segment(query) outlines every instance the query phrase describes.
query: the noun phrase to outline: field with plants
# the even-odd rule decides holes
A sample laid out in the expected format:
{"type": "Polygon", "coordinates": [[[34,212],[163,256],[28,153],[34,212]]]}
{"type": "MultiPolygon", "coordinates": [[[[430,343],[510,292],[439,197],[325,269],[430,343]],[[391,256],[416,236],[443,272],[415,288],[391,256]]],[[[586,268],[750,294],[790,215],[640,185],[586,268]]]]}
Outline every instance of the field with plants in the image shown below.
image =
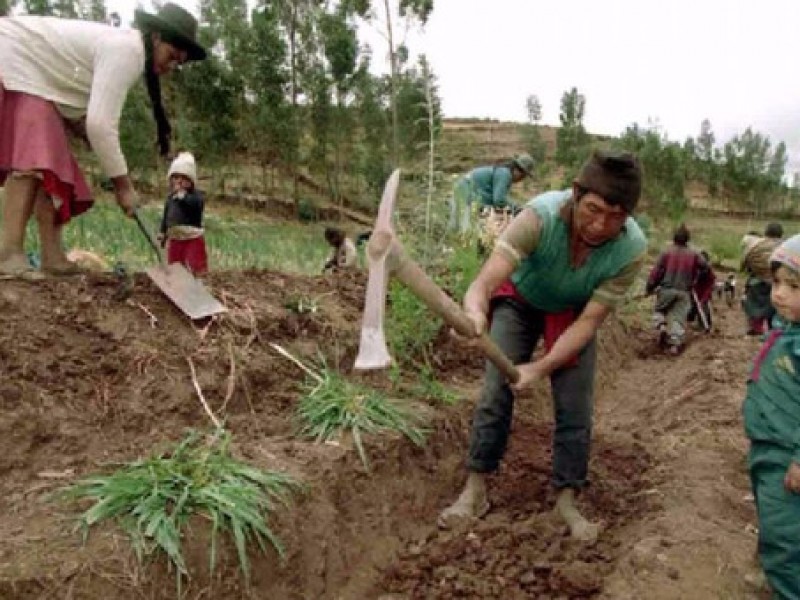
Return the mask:
{"type": "MultiPolygon", "coordinates": [[[[137,273],[130,284],[111,273],[92,273],[72,279],[0,283],[0,573],[0,598],[383,598],[767,598],[754,582],[755,518],[745,466],[746,444],[739,417],[747,365],[758,343],[745,337],[738,307],[715,302],[715,330],[709,335],[691,331],[687,352],[673,360],[657,352],[648,325],[651,299],[633,299],[600,333],[591,486],[579,501],[589,517],[604,526],[599,541],[591,547],[575,543],[551,512],[553,497],[549,483],[552,408],[546,385],[519,396],[509,456],[491,483],[492,510],[484,520],[448,531],[436,529],[436,516],[460,491],[472,405],[481,383],[482,359],[456,340],[407,289],[390,283],[385,327],[394,367],[375,373],[354,372],[367,274],[363,267],[354,273],[320,274],[327,252],[320,221],[302,222],[216,201],[210,197],[206,223],[212,271],[203,281],[229,312],[206,322],[188,322],[140,271],[155,260],[136,227],[107,198],[68,228],[67,245],[92,251],[137,273]]],[[[397,233],[443,288],[459,300],[480,266],[473,242],[449,239],[443,232],[450,176],[438,171],[430,196],[425,178],[412,171],[403,181],[397,233]]],[[[684,213],[695,244],[709,251],[720,270],[736,267],[740,235],[767,221],[693,215],[684,213]]],[[[647,206],[639,219],[650,235],[652,257],[669,239],[675,220],[647,206]]],[[[518,148],[519,139],[491,131],[504,153],[518,148]]],[[[479,147],[487,128],[461,125],[458,134],[474,136],[479,147]]],[[[144,209],[147,222],[156,227],[162,206],[154,202],[144,209]]],[[[536,180],[515,194],[524,199],[551,182],[536,180]]],[[[365,229],[362,220],[337,222],[354,235],[365,229]]],[[[36,239],[32,229],[28,245],[35,253],[36,239]]],[[[800,227],[785,221],[789,234],[800,227]]]]}

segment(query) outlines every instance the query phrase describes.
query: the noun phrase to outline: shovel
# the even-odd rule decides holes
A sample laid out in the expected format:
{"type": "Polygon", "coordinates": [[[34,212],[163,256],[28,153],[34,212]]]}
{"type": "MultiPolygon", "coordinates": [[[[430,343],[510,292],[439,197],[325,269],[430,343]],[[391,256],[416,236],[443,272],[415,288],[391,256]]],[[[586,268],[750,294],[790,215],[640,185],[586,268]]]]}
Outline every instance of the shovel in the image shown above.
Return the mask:
{"type": "Polygon", "coordinates": [[[197,320],[228,311],[225,307],[209,293],[206,289],[183,265],[178,263],[166,264],[161,250],[147,227],[142,220],[137,208],[133,215],[136,222],[158,259],[158,265],[147,268],[145,272],[157,287],[184,313],[192,320],[197,320]]]}

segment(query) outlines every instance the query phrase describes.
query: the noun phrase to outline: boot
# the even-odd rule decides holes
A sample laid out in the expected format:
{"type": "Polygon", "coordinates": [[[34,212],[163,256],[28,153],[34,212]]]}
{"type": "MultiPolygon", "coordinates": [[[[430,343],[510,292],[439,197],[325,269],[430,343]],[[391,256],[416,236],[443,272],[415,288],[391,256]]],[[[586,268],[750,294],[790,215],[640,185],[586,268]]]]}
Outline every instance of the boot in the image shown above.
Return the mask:
{"type": "Polygon", "coordinates": [[[575,490],[572,488],[564,488],[559,492],[555,507],[555,511],[564,522],[569,526],[572,537],[579,541],[590,543],[594,543],[597,539],[600,529],[599,524],[591,523],[582,516],[575,505],[575,490]]]}
{"type": "Polygon", "coordinates": [[[482,518],[488,512],[490,507],[487,497],[485,474],[470,472],[464,489],[455,502],[441,513],[437,521],[438,526],[443,529],[449,529],[459,521],[470,519],[482,518]]]}

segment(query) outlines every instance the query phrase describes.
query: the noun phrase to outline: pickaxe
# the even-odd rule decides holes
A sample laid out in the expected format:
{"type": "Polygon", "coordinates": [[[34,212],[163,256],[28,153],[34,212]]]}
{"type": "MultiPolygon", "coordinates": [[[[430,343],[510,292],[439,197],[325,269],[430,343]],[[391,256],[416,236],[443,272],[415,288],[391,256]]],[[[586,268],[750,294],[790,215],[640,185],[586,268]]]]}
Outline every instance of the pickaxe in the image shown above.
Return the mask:
{"type": "MultiPolygon", "coordinates": [[[[362,370],[387,368],[391,362],[385,339],[383,327],[387,286],[389,275],[393,275],[405,285],[431,310],[439,316],[459,334],[467,338],[475,338],[475,325],[456,302],[444,293],[406,253],[393,231],[392,216],[398,193],[400,169],[393,171],[385,187],[374,228],[367,247],[369,273],[359,351],[354,368],[362,370]]],[[[513,384],[519,380],[518,370],[506,355],[490,338],[485,331],[476,341],[476,346],[513,384]]]]}

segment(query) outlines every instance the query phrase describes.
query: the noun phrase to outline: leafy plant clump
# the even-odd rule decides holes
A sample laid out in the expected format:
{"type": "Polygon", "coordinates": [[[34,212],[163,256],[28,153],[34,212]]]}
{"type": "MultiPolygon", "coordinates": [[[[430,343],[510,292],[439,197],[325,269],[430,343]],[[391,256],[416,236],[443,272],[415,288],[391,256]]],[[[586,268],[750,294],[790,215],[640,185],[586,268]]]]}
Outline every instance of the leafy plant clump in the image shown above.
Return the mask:
{"type": "Polygon", "coordinates": [[[339,374],[325,368],[319,373],[306,369],[310,376],[304,384],[304,394],[299,404],[298,411],[302,435],[313,437],[318,441],[328,441],[344,432],[350,432],[362,462],[369,471],[369,464],[363,444],[363,434],[377,434],[396,431],[418,446],[424,445],[426,430],[420,426],[420,418],[399,402],[388,398],[378,391],[352,383],[339,374]]]}
{"type": "Polygon", "coordinates": [[[177,571],[178,578],[188,574],[181,547],[183,535],[191,516],[198,515],[211,521],[210,564],[213,573],[217,555],[217,536],[220,531],[227,532],[232,536],[245,579],[249,581],[250,569],[247,546],[255,540],[263,552],[269,543],[282,558],[284,549],[279,539],[266,523],[276,504],[287,505],[291,493],[299,488],[299,484],[286,474],[258,469],[236,460],[229,454],[230,434],[219,431],[209,439],[196,432],[191,432],[171,451],[125,465],[111,474],[91,476],[63,490],[62,495],[65,499],[91,500],[93,505],[80,516],[80,524],[86,536],[90,527],[112,518],[129,534],[135,551],[140,561],[158,551],[164,552],[177,571]]]}

